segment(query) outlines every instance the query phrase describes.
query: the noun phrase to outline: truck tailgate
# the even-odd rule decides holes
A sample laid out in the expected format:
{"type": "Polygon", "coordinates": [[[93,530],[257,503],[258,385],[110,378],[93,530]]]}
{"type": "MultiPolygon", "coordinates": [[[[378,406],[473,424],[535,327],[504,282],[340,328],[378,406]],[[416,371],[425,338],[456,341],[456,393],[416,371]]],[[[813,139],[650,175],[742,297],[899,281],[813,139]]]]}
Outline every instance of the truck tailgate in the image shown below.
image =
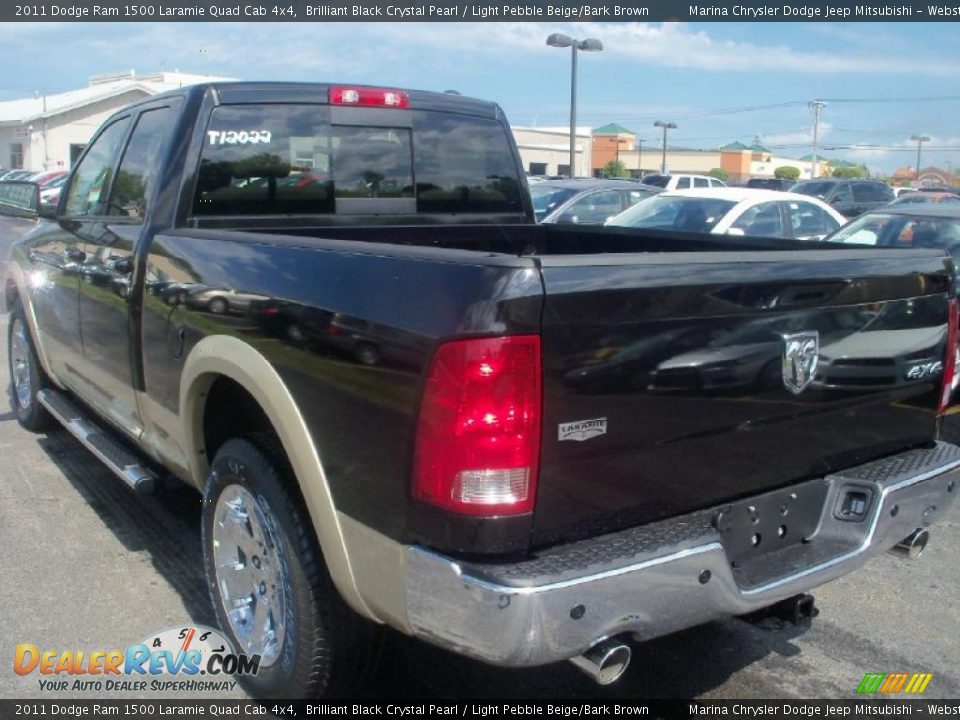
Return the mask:
{"type": "Polygon", "coordinates": [[[951,288],[951,270],[944,256],[931,251],[828,250],[812,245],[809,250],[548,256],[540,260],[546,295],[543,320],[544,418],[541,468],[533,533],[534,546],[585,537],[684,513],[816,477],[933,440],[947,330],[947,295],[951,288]]]}

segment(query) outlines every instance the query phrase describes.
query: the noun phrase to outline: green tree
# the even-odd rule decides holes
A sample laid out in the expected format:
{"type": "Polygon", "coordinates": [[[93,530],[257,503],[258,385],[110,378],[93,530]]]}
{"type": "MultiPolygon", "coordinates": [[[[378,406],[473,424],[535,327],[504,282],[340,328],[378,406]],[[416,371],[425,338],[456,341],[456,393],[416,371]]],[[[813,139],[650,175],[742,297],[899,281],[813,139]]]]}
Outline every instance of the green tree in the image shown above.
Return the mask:
{"type": "Polygon", "coordinates": [[[629,173],[624,162],[617,160],[610,160],[603,168],[601,172],[602,176],[606,178],[611,178],[628,177],[629,173]]]}
{"type": "Polygon", "coordinates": [[[729,172],[721,168],[713,168],[709,171],[709,175],[712,177],[725,182],[729,181],[730,177],[729,172]]]}
{"type": "Polygon", "coordinates": [[[790,180],[795,181],[799,180],[800,174],[799,168],[792,166],[779,166],[774,171],[774,177],[778,179],[790,180]]]}
{"type": "Polygon", "coordinates": [[[863,179],[868,177],[868,172],[865,166],[855,166],[851,167],[838,167],[833,169],[831,174],[833,178],[850,179],[863,179]]]}

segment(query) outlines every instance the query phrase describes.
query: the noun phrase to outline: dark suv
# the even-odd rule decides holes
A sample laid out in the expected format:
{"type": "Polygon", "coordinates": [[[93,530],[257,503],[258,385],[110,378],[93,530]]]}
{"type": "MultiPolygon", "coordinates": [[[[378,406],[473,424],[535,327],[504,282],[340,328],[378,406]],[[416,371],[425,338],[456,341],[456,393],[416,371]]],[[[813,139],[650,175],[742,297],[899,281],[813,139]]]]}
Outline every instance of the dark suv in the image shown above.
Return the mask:
{"type": "Polygon", "coordinates": [[[888,185],[880,181],[833,179],[824,178],[798,182],[790,191],[820,198],[831,205],[847,218],[852,218],[891,202],[895,199],[894,190],[888,185]]]}

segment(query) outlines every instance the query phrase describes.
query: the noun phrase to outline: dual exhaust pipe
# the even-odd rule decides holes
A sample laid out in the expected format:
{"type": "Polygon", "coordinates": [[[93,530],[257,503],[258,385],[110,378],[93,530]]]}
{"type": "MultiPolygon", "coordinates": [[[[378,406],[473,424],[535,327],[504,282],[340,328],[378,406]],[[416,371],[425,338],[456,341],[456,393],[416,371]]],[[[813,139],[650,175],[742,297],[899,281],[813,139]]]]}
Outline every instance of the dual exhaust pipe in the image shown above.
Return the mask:
{"type": "Polygon", "coordinates": [[[582,655],[569,659],[572,664],[600,685],[608,685],[617,681],[623,674],[629,665],[632,653],[628,645],[612,638],[608,638],[597,643],[582,655]]]}
{"type": "Polygon", "coordinates": [[[899,542],[893,549],[895,553],[912,560],[919,558],[926,548],[929,538],[929,534],[926,529],[918,528],[912,532],[909,536],[899,542]]]}

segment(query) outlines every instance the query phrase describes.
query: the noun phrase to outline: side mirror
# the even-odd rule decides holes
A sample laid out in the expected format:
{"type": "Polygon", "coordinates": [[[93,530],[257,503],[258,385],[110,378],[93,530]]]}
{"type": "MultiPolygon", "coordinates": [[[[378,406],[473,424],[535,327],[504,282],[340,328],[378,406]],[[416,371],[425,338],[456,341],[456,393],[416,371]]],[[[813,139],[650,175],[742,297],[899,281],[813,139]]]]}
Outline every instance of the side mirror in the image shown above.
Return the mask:
{"type": "Polygon", "coordinates": [[[38,184],[24,181],[0,181],[0,215],[35,219],[39,216],[40,192],[38,184]]]}
{"type": "Polygon", "coordinates": [[[559,217],[557,222],[562,223],[577,224],[579,221],[578,215],[571,213],[565,213],[559,217]]]}

